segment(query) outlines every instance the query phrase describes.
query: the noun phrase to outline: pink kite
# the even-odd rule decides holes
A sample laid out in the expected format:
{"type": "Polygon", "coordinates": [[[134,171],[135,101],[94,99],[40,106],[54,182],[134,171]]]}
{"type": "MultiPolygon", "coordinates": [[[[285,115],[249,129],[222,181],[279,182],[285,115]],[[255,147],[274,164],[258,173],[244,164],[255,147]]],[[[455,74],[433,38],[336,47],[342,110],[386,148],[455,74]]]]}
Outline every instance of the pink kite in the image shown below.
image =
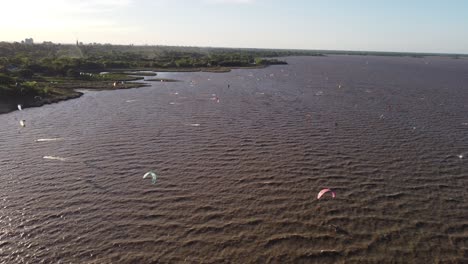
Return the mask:
{"type": "Polygon", "coordinates": [[[325,193],[330,192],[331,192],[333,198],[337,197],[336,196],[335,191],[334,193],[331,189],[325,188],[327,189],[323,189],[318,193],[317,198],[318,199],[320,199],[325,193]]]}

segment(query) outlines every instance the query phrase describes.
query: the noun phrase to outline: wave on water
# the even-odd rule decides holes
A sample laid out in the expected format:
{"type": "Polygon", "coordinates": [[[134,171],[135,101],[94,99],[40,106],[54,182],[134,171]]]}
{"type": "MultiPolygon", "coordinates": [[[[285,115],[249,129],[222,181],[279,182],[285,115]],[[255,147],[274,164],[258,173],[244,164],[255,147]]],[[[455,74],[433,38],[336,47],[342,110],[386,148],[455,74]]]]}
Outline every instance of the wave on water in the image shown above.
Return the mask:
{"type": "Polygon", "coordinates": [[[45,142],[56,141],[60,141],[64,139],[62,138],[39,138],[41,139],[36,139],[36,142],[45,142]]]}
{"type": "Polygon", "coordinates": [[[43,159],[56,160],[62,161],[66,161],[67,159],[62,157],[48,156],[43,156],[43,159]]]}

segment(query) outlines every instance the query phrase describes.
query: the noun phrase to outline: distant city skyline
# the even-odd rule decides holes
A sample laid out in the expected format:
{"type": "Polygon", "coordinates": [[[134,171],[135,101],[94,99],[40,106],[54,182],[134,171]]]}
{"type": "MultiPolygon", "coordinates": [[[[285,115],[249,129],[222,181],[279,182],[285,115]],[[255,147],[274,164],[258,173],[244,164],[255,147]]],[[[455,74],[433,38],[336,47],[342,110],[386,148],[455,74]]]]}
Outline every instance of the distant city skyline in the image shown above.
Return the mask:
{"type": "Polygon", "coordinates": [[[293,0],[289,1],[273,0],[194,0],[190,1],[174,0],[86,0],[79,1],[65,0],[46,0],[40,1],[19,0],[2,3],[3,14],[0,18],[1,41],[18,42],[27,38],[33,38],[35,43],[50,41],[57,43],[74,43],[78,40],[84,44],[93,43],[216,47],[331,50],[394,51],[399,52],[468,53],[468,1],[456,0],[449,1],[421,0],[408,1],[398,0],[392,1],[374,0],[353,1],[339,0],[293,0]]]}

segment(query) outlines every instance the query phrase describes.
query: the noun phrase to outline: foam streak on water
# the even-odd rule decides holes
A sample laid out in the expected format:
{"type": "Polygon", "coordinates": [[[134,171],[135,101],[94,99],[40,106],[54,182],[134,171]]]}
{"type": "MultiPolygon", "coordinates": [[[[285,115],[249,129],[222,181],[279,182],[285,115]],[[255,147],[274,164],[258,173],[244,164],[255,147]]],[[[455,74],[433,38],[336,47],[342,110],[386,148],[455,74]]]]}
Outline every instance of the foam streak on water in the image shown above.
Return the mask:
{"type": "Polygon", "coordinates": [[[0,260],[9,263],[155,263],[202,263],[299,263],[303,262],[334,263],[342,261],[399,262],[467,262],[468,244],[467,159],[457,157],[468,149],[468,91],[468,61],[429,57],[430,65],[418,58],[400,58],[345,56],[305,58],[288,58],[289,65],[253,70],[235,70],[229,73],[161,73],[161,78],[179,79],[183,82],[151,83],[152,87],[114,91],[88,92],[78,99],[0,116],[0,260]],[[332,188],[337,198],[325,197],[317,201],[317,193],[324,188],[332,188]],[[150,169],[159,174],[156,185],[141,178],[150,169]],[[28,119],[28,125],[18,131],[19,118],[28,119]],[[210,100],[212,93],[222,99],[219,104],[210,100]],[[35,141],[58,138],[71,140],[35,141]],[[57,160],[45,160],[46,155],[57,160]]]}

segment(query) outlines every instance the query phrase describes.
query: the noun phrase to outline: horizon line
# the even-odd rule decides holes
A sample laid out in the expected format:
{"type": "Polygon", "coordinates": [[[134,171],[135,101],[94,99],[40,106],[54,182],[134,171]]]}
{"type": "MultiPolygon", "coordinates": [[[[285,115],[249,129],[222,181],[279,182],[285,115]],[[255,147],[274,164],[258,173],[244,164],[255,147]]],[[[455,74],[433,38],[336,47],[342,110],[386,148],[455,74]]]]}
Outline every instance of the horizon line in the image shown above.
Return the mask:
{"type": "MultiPolygon", "coordinates": [[[[428,56],[433,55],[455,55],[468,56],[468,53],[439,52],[406,51],[373,50],[353,50],[317,49],[291,48],[265,48],[243,47],[215,46],[198,46],[176,45],[154,44],[123,44],[92,42],[85,43],[83,42],[77,42],[81,45],[99,45],[122,46],[147,47],[175,47],[198,48],[227,49],[266,50],[296,51],[300,51],[319,52],[326,54],[343,53],[349,52],[350,53],[377,53],[398,54],[407,54],[424,55],[428,56]]],[[[47,42],[57,45],[57,44],[64,45],[76,45],[76,43],[57,42],[47,41],[38,42],[39,43],[27,44],[24,45],[43,45],[47,42]]],[[[0,43],[15,43],[24,44],[18,41],[0,41],[0,43]]],[[[354,54],[359,55],[361,54],[354,54]]]]}

